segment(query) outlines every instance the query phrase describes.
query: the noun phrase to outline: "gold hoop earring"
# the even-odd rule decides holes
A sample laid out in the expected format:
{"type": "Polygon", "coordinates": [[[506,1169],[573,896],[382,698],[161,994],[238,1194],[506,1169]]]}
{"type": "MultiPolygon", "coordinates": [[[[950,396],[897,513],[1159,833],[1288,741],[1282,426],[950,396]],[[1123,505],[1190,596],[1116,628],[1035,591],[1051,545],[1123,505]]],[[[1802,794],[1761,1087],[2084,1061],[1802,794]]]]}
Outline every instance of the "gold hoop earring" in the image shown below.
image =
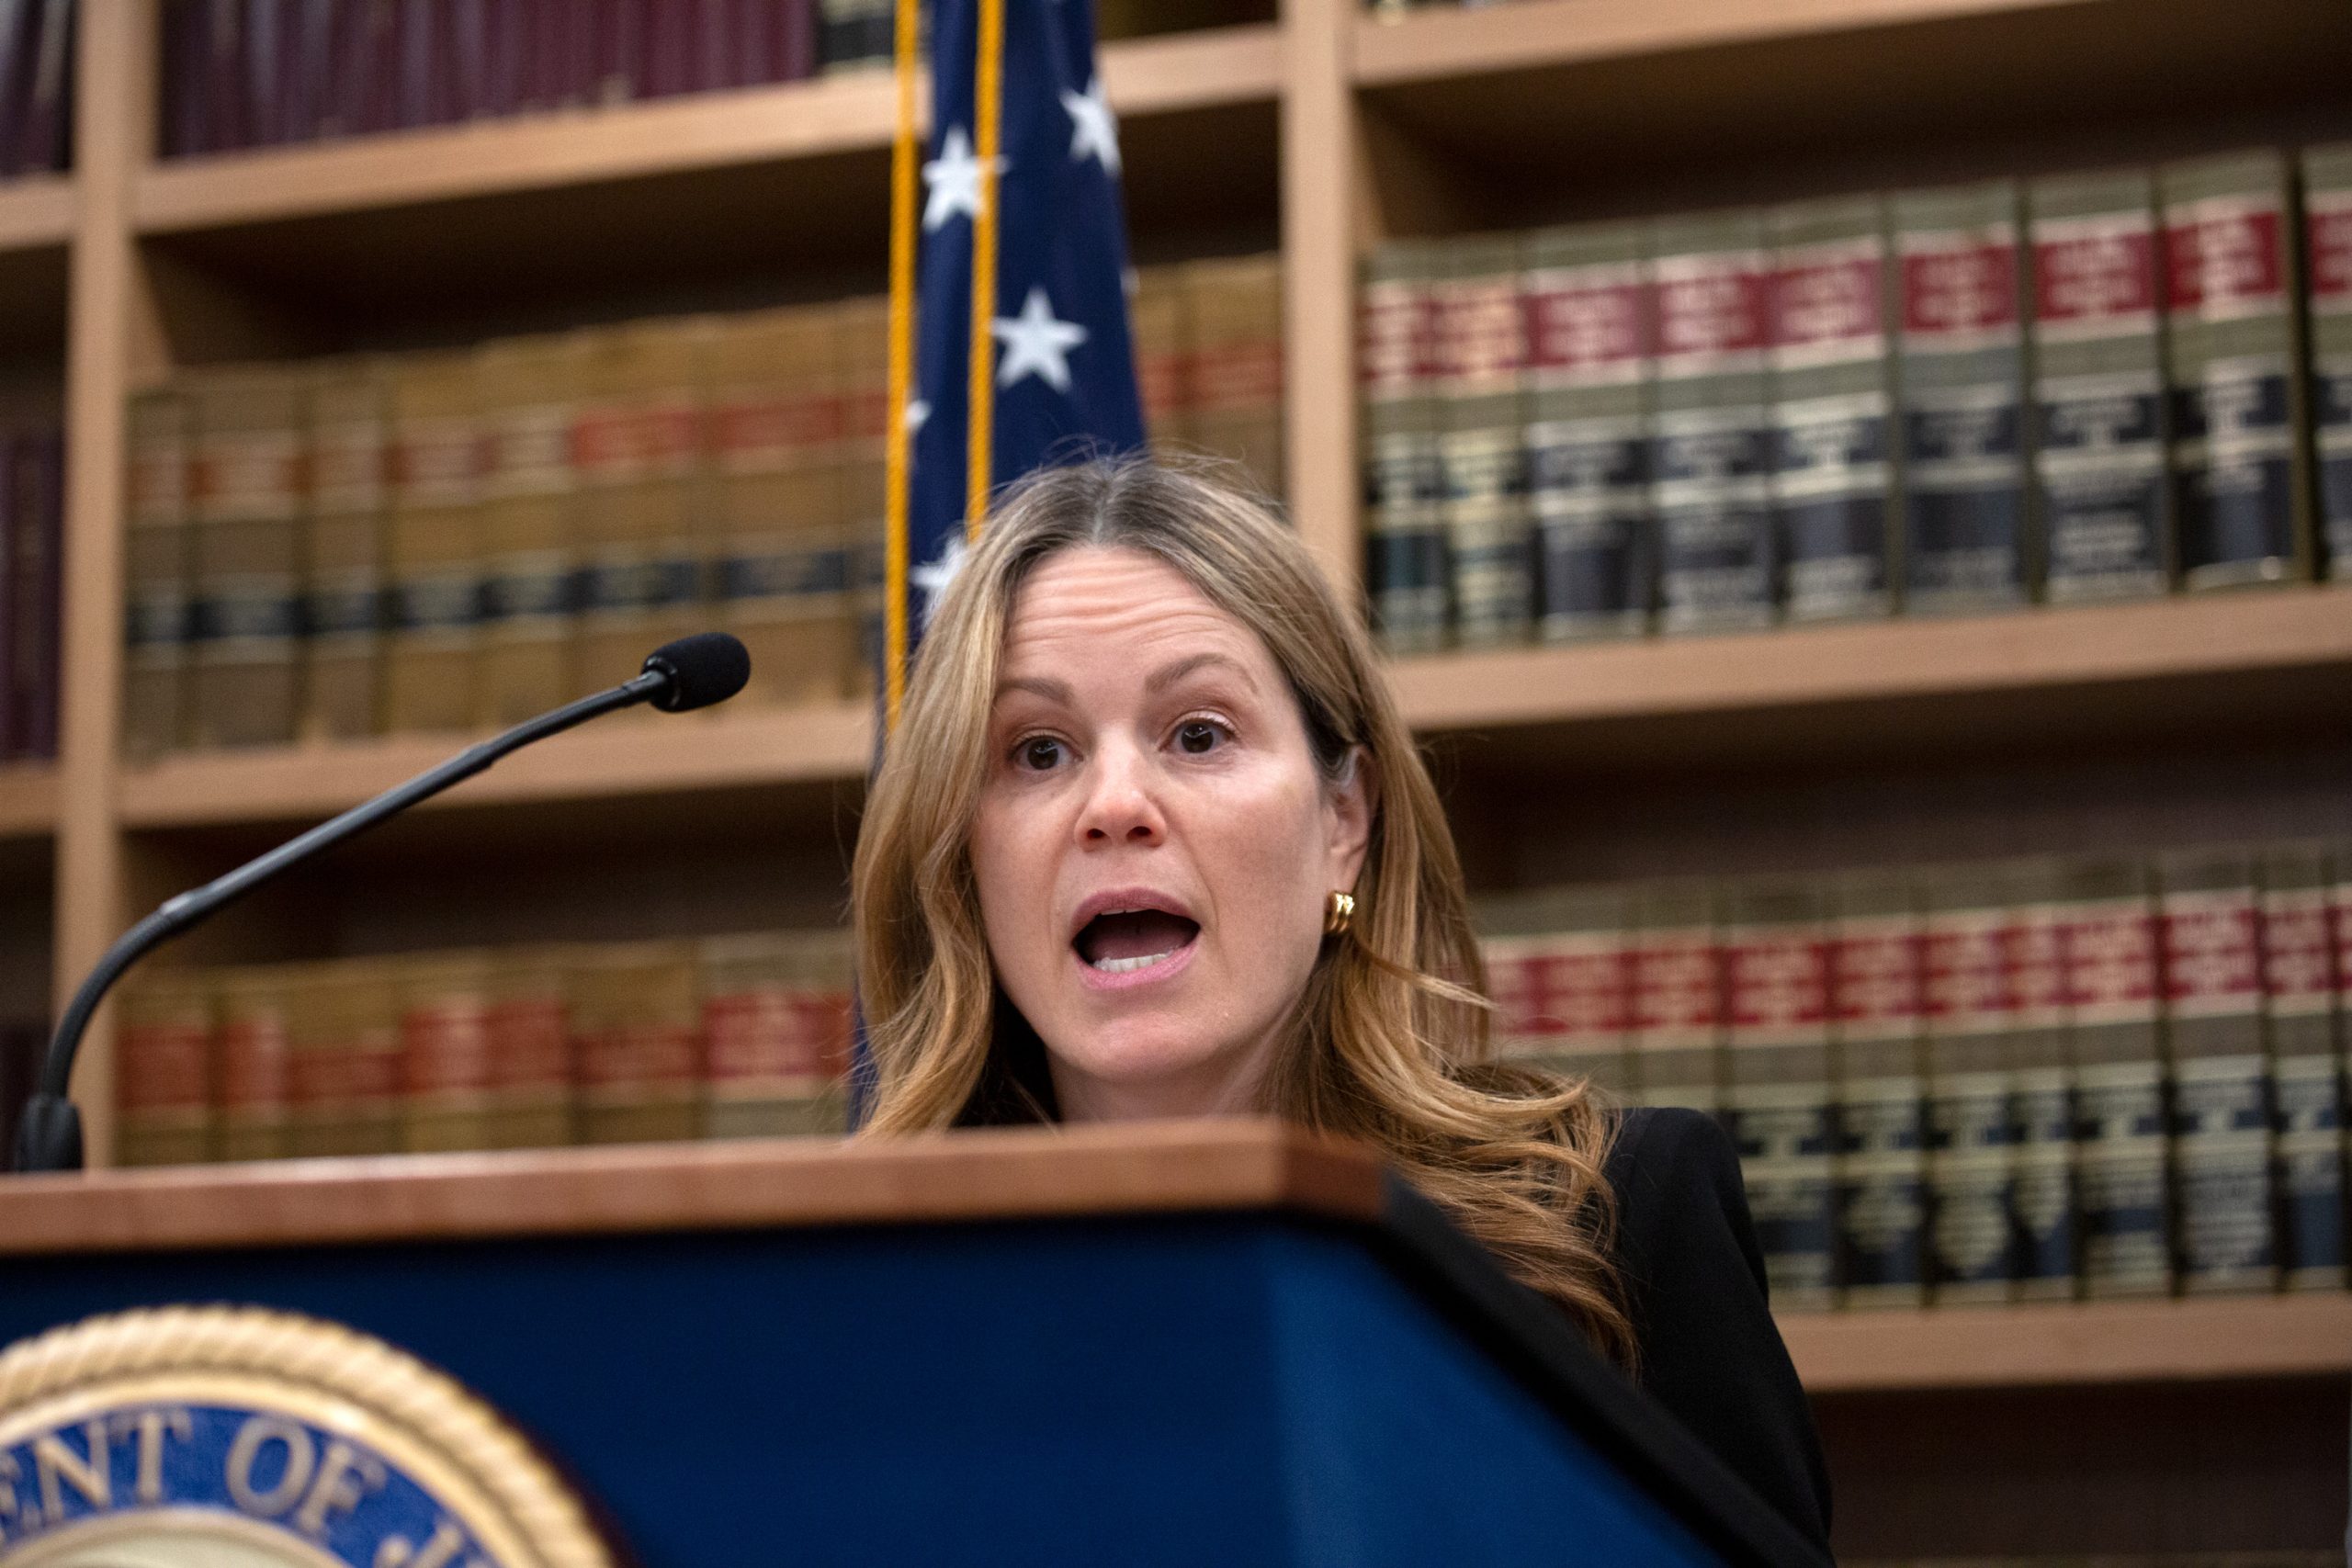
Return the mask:
{"type": "Polygon", "coordinates": [[[1328,896],[1326,919],[1324,928],[1326,934],[1341,934],[1350,928],[1357,901],[1352,895],[1344,891],[1333,890],[1328,896]]]}

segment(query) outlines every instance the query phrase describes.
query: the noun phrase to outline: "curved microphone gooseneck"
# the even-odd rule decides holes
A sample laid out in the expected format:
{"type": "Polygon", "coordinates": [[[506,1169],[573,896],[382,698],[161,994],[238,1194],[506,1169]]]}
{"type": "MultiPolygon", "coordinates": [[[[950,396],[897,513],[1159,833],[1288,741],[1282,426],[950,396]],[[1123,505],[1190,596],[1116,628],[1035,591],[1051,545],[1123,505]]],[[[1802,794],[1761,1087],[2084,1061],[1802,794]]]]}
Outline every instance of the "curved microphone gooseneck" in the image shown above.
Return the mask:
{"type": "Polygon", "coordinates": [[[748,652],[737,638],[723,633],[704,633],[670,642],[648,657],[639,676],[619,685],[532,718],[310,830],[204,886],[175,896],[130,929],[110,947],[68,1003],[50,1044],[37,1090],[23,1109],[17,1139],[15,1169],[29,1172],[80,1169],[85,1162],[81,1122],[67,1092],[78,1046],[93,1013],[112,985],[143,954],[292,866],[483,771],[514,750],[606,714],[644,702],[663,712],[684,712],[721,702],[741,691],[751,673],[748,652]]]}

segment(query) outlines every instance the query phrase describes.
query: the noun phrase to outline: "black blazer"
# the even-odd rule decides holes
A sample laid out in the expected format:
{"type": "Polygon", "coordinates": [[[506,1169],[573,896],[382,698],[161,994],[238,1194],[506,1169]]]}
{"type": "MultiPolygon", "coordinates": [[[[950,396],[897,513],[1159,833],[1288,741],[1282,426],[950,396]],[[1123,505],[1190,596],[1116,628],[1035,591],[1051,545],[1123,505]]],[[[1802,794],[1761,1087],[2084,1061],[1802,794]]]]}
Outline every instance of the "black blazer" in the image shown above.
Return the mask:
{"type": "Polygon", "coordinates": [[[1806,1399],[1768,1307],[1766,1271],[1745,1195],[1736,1153],[1724,1131],[1705,1114],[1678,1108],[1626,1111],[1606,1162],[1606,1175],[1617,1198],[1616,1255],[1641,1355],[1640,1384],[1756,1492],[1827,1553],[1830,1500],[1827,1476],[1806,1399]]]}

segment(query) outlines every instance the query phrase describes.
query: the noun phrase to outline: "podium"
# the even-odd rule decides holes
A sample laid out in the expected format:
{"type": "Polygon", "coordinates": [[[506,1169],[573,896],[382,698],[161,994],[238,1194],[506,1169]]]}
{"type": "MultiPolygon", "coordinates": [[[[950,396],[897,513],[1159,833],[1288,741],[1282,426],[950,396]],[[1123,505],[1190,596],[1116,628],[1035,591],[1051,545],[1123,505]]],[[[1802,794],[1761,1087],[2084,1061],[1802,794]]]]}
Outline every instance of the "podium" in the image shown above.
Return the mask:
{"type": "Polygon", "coordinates": [[[1817,1563],[1820,1556],[1678,1426],[1591,1354],[1548,1303],[1520,1287],[1364,1149],[1262,1122],[955,1133],[888,1145],[786,1141],[311,1162],[0,1179],[0,1346],[96,1314],[171,1303],[242,1303],[322,1318],[379,1337],[442,1370],[528,1435],[605,1518],[621,1558],[655,1568],[741,1564],[1447,1565],[1817,1563]]]}

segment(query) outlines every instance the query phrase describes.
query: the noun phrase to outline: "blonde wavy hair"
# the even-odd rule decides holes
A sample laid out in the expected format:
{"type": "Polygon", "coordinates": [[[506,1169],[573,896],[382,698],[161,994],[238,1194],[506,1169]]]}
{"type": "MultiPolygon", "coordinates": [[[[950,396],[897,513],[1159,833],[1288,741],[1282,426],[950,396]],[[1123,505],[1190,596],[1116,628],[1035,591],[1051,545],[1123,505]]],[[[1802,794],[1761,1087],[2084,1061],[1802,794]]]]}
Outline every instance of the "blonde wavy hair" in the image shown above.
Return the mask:
{"type": "Polygon", "coordinates": [[[1589,1086],[1491,1061],[1484,974],[1448,823],[1361,624],[1342,609],[1298,539],[1266,506],[1204,476],[1127,457],[1043,470],[1007,492],[936,607],[865,813],[853,871],[854,925],[873,1069],[865,1134],[880,1136],[966,1125],[1053,1120],[1044,1048],[995,982],[967,842],[989,768],[989,731],[1005,634],[1025,576],[1052,553],[1082,545],[1136,550],[1165,563],[1260,637],[1295,694],[1317,765],[1335,786],[1358,755],[1370,769],[1375,811],[1351,929],[1326,942],[1266,1085],[1264,1110],[1295,1123],[1369,1142],[1497,1256],[1513,1276],[1557,1303],[1601,1352],[1630,1369],[1636,1350],[1610,1252],[1614,1209],[1602,1168],[1612,1122],[1589,1086]]]}

